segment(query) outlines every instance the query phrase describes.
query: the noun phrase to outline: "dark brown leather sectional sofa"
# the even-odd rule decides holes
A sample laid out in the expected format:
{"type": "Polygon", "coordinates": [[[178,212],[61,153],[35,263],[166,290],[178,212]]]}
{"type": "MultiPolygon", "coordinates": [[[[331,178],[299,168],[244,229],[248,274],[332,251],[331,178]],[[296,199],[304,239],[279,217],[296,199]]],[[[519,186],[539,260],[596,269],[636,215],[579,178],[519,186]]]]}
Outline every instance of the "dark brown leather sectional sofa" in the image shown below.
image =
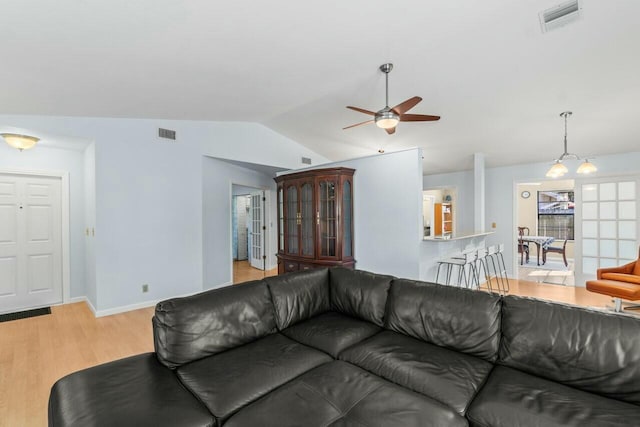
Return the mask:
{"type": "Polygon", "coordinates": [[[627,426],[640,424],[640,319],[525,298],[492,294],[338,268],[288,274],[158,303],[153,321],[156,352],[139,355],[80,371],[59,380],[52,388],[49,407],[49,426],[330,426],[335,427],[352,426],[627,426]]]}

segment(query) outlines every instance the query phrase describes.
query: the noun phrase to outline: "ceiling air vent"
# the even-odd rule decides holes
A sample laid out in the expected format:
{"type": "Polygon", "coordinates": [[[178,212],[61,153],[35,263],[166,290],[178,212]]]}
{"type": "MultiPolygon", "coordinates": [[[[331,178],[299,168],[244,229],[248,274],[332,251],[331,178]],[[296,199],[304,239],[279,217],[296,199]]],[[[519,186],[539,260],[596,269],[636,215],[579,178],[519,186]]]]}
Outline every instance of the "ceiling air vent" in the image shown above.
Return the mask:
{"type": "Polygon", "coordinates": [[[303,157],[302,156],[301,161],[304,164],[311,165],[312,163],[312,162],[311,158],[303,157]]]}
{"type": "Polygon", "coordinates": [[[176,131],[162,128],[158,128],[158,137],[161,138],[173,140],[176,140],[176,131]]]}
{"type": "Polygon", "coordinates": [[[576,21],[580,18],[580,13],[581,9],[579,0],[572,0],[541,12],[540,13],[540,20],[543,33],[562,27],[576,21]]]}

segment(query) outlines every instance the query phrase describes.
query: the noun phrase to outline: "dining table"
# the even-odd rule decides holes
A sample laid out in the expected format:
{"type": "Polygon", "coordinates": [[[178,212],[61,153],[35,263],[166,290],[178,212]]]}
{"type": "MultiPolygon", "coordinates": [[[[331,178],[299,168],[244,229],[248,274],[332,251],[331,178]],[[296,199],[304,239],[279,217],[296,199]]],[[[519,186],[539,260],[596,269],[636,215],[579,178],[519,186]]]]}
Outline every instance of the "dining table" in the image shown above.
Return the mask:
{"type": "Polygon", "coordinates": [[[523,242],[536,244],[537,250],[537,265],[540,266],[540,255],[543,248],[545,248],[555,240],[555,238],[550,236],[527,235],[519,236],[519,240],[522,240],[523,242]]]}

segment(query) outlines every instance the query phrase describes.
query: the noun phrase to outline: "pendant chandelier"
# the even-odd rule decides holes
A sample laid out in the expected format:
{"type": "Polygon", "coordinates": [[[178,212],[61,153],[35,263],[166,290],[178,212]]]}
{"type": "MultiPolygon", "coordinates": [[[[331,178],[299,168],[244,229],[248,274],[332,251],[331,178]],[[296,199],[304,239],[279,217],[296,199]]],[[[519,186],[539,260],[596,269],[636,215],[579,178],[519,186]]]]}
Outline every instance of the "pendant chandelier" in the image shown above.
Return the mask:
{"type": "MultiPolygon", "coordinates": [[[[578,155],[568,152],[567,147],[567,120],[573,113],[569,111],[565,111],[559,115],[564,118],[565,123],[564,144],[564,151],[562,155],[555,160],[552,166],[546,174],[546,177],[553,178],[561,177],[568,172],[568,168],[563,163],[564,160],[569,159],[581,160],[578,155]]],[[[587,159],[585,158],[583,163],[578,167],[577,172],[579,174],[589,174],[597,171],[596,166],[587,159]]]]}

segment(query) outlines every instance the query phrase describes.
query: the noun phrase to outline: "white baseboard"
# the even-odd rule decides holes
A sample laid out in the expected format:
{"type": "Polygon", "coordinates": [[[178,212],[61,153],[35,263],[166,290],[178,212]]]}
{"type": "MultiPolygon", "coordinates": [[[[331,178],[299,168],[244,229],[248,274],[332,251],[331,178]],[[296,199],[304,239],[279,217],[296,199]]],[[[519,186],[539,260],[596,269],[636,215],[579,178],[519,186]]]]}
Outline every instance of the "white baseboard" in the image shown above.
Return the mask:
{"type": "Polygon", "coordinates": [[[93,313],[95,317],[103,317],[139,309],[151,307],[164,300],[190,296],[208,290],[228,286],[233,284],[233,282],[227,282],[207,289],[199,290],[198,291],[180,295],[145,301],[133,304],[100,310],[96,309],[88,298],[84,296],[71,298],[65,304],[70,303],[85,302],[93,313]]]}
{"type": "Polygon", "coordinates": [[[145,301],[138,303],[101,310],[95,310],[91,304],[89,304],[92,309],[94,313],[95,317],[102,317],[121,313],[130,311],[149,307],[154,306],[159,302],[169,298],[164,298],[162,299],[145,301]]]}

